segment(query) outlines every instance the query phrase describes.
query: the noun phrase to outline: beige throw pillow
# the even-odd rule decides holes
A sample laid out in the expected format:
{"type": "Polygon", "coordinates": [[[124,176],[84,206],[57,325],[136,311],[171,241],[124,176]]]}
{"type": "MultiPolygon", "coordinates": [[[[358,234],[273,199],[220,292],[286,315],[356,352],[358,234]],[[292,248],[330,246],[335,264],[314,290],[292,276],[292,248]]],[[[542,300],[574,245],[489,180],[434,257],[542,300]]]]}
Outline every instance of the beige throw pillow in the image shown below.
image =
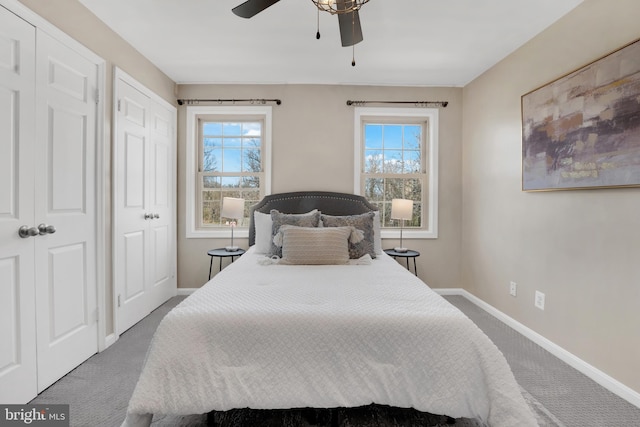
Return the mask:
{"type": "Polygon", "coordinates": [[[307,227],[299,227],[283,225],[280,229],[282,236],[282,258],[281,263],[290,264],[322,265],[335,264],[347,264],[349,260],[349,238],[352,232],[352,227],[311,228],[307,227]]]}

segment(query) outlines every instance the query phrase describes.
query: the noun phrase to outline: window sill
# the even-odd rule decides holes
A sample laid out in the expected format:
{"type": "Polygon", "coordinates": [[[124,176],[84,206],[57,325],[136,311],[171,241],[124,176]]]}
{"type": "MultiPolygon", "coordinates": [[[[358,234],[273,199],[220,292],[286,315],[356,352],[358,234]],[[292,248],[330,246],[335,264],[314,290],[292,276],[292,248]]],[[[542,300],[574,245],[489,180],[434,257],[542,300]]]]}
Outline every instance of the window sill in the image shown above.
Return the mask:
{"type": "MultiPolygon", "coordinates": [[[[186,234],[186,238],[220,238],[231,239],[231,228],[221,228],[223,229],[201,230],[189,230],[186,234]]],[[[235,228],[233,234],[235,239],[237,238],[244,239],[248,238],[249,234],[248,228],[235,228]]]]}
{"type": "MultiPolygon", "coordinates": [[[[404,229],[402,232],[402,239],[437,239],[438,237],[437,232],[426,230],[414,230],[404,229]]],[[[400,229],[381,229],[381,239],[400,239],[400,229]]]]}

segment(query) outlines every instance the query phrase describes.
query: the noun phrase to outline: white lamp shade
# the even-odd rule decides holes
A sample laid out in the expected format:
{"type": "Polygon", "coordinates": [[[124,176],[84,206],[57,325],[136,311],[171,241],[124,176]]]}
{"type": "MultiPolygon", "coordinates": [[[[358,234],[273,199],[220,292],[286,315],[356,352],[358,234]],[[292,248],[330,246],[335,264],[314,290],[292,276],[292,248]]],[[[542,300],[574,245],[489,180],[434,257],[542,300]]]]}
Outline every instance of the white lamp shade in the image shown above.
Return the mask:
{"type": "Polygon", "coordinates": [[[241,198],[223,197],[223,204],[221,213],[221,217],[225,218],[234,219],[239,219],[244,217],[244,204],[245,200],[241,198]]]}
{"type": "Polygon", "coordinates": [[[392,199],[391,218],[394,219],[407,220],[411,220],[413,216],[413,200],[401,199],[392,199]]]}

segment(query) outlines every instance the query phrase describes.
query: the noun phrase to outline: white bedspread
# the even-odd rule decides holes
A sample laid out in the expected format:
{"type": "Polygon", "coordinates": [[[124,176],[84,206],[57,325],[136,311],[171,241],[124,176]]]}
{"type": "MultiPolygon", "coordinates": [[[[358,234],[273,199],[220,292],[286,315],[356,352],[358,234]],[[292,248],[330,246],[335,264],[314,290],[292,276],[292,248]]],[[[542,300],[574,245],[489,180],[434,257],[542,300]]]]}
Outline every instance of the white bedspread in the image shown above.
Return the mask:
{"type": "Polygon", "coordinates": [[[366,265],[320,266],[260,265],[258,256],[250,250],[170,312],[160,324],[151,344],[145,365],[129,405],[125,426],[149,425],[152,414],[194,414],[236,408],[354,407],[374,403],[413,408],[426,412],[479,419],[491,426],[536,426],[536,421],[521,395],[506,360],[492,342],[465,316],[392,259],[384,255],[366,265]]]}

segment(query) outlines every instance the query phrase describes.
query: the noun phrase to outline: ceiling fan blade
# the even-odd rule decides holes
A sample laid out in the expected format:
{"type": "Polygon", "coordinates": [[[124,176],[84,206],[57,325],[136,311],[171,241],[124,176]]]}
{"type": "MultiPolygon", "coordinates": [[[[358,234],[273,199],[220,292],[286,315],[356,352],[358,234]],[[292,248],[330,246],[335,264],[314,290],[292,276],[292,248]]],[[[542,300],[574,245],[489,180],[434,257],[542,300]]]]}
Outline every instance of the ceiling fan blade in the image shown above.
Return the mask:
{"type": "Polygon", "coordinates": [[[338,14],[339,23],[342,46],[344,47],[351,46],[363,41],[363,37],[358,10],[348,13],[338,14]]]}
{"type": "Polygon", "coordinates": [[[278,2],[280,0],[249,0],[232,9],[232,12],[238,16],[245,18],[250,18],[264,10],[269,7],[278,2]]]}

